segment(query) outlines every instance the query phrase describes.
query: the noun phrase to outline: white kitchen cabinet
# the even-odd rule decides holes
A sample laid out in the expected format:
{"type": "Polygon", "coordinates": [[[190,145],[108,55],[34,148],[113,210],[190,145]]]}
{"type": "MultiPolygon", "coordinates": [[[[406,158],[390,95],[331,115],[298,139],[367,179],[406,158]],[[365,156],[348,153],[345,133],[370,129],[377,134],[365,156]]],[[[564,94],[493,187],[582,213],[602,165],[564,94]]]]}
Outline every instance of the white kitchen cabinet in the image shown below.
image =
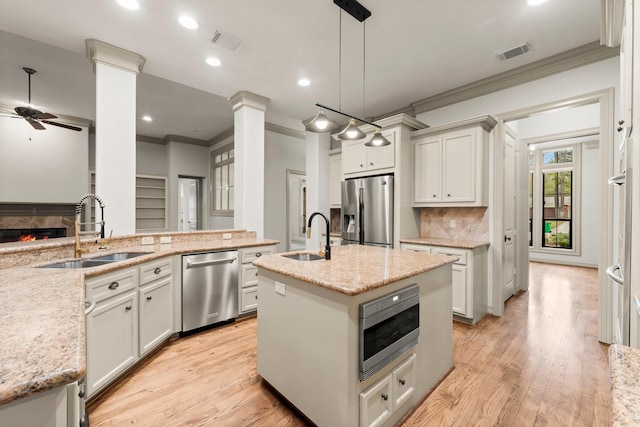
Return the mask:
{"type": "Polygon", "coordinates": [[[238,310],[240,315],[252,313],[256,311],[258,306],[257,277],[257,268],[251,264],[254,260],[259,258],[264,255],[274,253],[276,247],[273,245],[240,249],[240,256],[241,266],[240,264],[238,295],[239,306],[238,310]]]}
{"type": "Polygon", "coordinates": [[[387,169],[393,169],[395,166],[395,132],[391,131],[383,131],[382,135],[390,141],[390,145],[379,147],[368,147],[364,144],[373,137],[372,133],[362,140],[354,141],[343,140],[342,151],[342,170],[344,175],[358,174],[364,172],[373,172],[378,173],[382,170],[387,169]]]}
{"type": "Polygon", "coordinates": [[[488,130],[495,125],[495,120],[488,115],[483,121],[475,119],[438,128],[430,128],[417,131],[412,134],[413,145],[413,203],[413,207],[446,206],[488,206],[488,175],[489,137],[488,130]]]}
{"type": "Polygon", "coordinates": [[[138,325],[137,290],[132,290],[115,296],[97,303],[93,311],[87,315],[86,322],[87,348],[87,395],[91,396],[109,383],[130,366],[138,359],[138,325]]]}
{"type": "Polygon", "coordinates": [[[455,248],[440,246],[402,243],[401,249],[451,256],[458,258],[452,265],[452,312],[461,320],[474,323],[480,320],[487,312],[486,290],[487,284],[487,247],[483,246],[472,249],[455,248]]]}
{"type": "Polygon", "coordinates": [[[154,281],[147,285],[139,287],[139,353],[141,357],[156,347],[172,334],[173,326],[173,304],[172,277],[165,277],[154,281]]]}
{"type": "Polygon", "coordinates": [[[341,152],[330,153],[330,161],[329,165],[330,173],[330,203],[332,208],[341,208],[341,194],[342,172],[342,156],[341,152]]]}
{"type": "Polygon", "coordinates": [[[400,363],[387,375],[383,377],[370,386],[360,394],[360,427],[373,427],[382,425],[393,413],[412,397],[415,391],[416,373],[415,368],[416,354],[414,352],[400,363]]]}
{"type": "Polygon", "coordinates": [[[341,246],[341,236],[330,236],[330,246],[341,246]]]}

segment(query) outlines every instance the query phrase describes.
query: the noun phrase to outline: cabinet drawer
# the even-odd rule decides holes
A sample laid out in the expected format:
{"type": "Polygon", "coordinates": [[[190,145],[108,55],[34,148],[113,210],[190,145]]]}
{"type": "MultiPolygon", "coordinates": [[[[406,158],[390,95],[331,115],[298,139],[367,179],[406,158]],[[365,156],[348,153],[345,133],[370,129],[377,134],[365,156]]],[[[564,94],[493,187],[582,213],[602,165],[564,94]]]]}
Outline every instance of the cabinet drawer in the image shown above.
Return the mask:
{"type": "Polygon", "coordinates": [[[258,271],[257,267],[256,267],[251,264],[243,264],[241,267],[242,270],[241,275],[241,288],[249,287],[253,286],[257,286],[257,279],[258,271]]]}
{"type": "Polygon", "coordinates": [[[261,256],[269,254],[274,253],[275,249],[274,246],[265,246],[261,247],[241,249],[240,254],[241,252],[241,263],[248,263],[253,261],[261,256]]]}
{"type": "Polygon", "coordinates": [[[240,304],[240,312],[245,312],[257,309],[258,303],[258,287],[256,286],[241,289],[240,304]]]}
{"type": "Polygon", "coordinates": [[[418,252],[431,253],[432,251],[431,247],[425,245],[417,244],[413,244],[401,243],[401,245],[400,249],[418,252]]]}
{"type": "Polygon", "coordinates": [[[138,286],[138,268],[129,268],[127,269],[91,278],[86,281],[86,298],[91,301],[98,302],[111,297],[133,289],[138,286]]]}
{"type": "Polygon", "coordinates": [[[436,247],[432,249],[432,253],[453,256],[459,258],[454,264],[464,265],[468,264],[467,263],[467,251],[459,249],[444,247],[436,247]]]}
{"type": "Polygon", "coordinates": [[[153,281],[160,278],[168,276],[172,274],[172,258],[165,258],[160,260],[152,262],[147,263],[140,267],[140,285],[144,285],[153,281]]]}
{"type": "Polygon", "coordinates": [[[415,389],[415,380],[416,376],[415,369],[415,363],[416,355],[413,354],[400,365],[392,371],[392,379],[393,387],[392,391],[393,401],[393,409],[394,411],[404,403],[409,400],[414,393],[415,389]]]}
{"type": "Polygon", "coordinates": [[[373,427],[381,425],[391,416],[392,412],[392,375],[389,374],[360,394],[360,427],[373,427]]]}

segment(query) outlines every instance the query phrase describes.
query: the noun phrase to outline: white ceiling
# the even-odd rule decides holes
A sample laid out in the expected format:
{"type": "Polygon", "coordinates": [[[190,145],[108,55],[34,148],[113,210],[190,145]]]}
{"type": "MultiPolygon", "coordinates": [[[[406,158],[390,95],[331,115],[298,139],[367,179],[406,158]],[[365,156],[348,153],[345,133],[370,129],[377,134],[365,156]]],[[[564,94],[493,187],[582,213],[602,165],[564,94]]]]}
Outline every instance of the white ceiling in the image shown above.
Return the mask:
{"type": "Polygon", "coordinates": [[[138,53],[147,59],[138,81],[137,113],[155,117],[151,124],[138,120],[138,134],[160,137],[170,134],[206,140],[233,126],[233,115],[226,99],[242,89],[270,98],[267,115],[282,114],[301,121],[311,117],[317,112],[316,101],[357,116],[380,116],[406,107],[414,102],[600,39],[600,0],[550,0],[536,7],[528,6],[525,0],[360,0],[373,13],[364,25],[339,9],[331,0],[139,0],[141,7],[136,11],[127,10],[112,0],[42,0],[27,2],[0,0],[0,104],[15,106],[27,99],[27,77],[21,68],[26,65],[38,70],[32,79],[32,101],[44,111],[94,120],[95,110],[95,75],[85,53],[85,39],[92,38],[138,53]],[[216,29],[244,41],[235,53],[209,42],[216,29]],[[531,52],[503,63],[497,59],[497,53],[527,42],[534,44],[531,52]],[[180,14],[190,14],[201,24],[197,30],[187,30],[176,22],[180,14]],[[223,65],[214,69],[204,62],[207,56],[217,56],[223,65]],[[296,84],[301,76],[312,80],[306,89],[296,84]],[[342,46],[342,72],[338,70],[342,46]]]}

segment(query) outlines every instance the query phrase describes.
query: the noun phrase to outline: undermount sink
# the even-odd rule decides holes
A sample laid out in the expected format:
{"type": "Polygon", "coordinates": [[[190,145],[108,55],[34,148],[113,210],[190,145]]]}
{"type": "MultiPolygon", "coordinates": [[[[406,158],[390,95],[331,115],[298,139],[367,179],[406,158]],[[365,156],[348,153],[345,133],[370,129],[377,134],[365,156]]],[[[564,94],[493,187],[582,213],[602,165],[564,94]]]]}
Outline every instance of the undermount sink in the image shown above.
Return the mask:
{"type": "Polygon", "coordinates": [[[49,264],[41,266],[39,268],[57,268],[68,269],[87,268],[99,266],[119,261],[123,261],[129,259],[148,254],[147,252],[124,252],[122,253],[116,253],[92,258],[82,259],[77,259],[49,264]]]}
{"type": "Polygon", "coordinates": [[[315,254],[305,253],[296,253],[298,254],[285,255],[281,255],[284,257],[295,260],[300,261],[307,261],[320,260],[325,258],[323,257],[315,254]]]}
{"type": "Polygon", "coordinates": [[[109,262],[126,260],[148,254],[148,252],[124,252],[122,253],[115,253],[92,258],[90,259],[94,260],[111,261],[109,262]]]}

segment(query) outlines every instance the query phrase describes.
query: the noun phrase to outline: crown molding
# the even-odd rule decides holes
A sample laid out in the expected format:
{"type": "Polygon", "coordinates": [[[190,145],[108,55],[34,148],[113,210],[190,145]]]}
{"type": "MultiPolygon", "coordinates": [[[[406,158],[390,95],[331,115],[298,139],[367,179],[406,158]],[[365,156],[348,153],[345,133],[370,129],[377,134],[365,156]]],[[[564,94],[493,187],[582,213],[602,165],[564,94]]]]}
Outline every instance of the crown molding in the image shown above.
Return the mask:
{"type": "Polygon", "coordinates": [[[426,135],[429,135],[454,129],[460,129],[475,126],[480,126],[487,132],[491,131],[497,123],[496,118],[490,115],[485,115],[458,121],[439,126],[425,129],[417,130],[411,133],[411,139],[416,139],[426,135]]]}
{"type": "Polygon", "coordinates": [[[249,106],[257,109],[262,111],[266,111],[266,107],[270,100],[271,99],[246,91],[239,91],[227,100],[232,104],[232,109],[234,112],[238,109],[243,106],[249,106]]]}
{"type": "MultiPolygon", "coordinates": [[[[400,125],[404,125],[410,128],[411,131],[428,128],[428,126],[411,116],[404,113],[389,116],[375,121],[375,124],[379,126],[383,129],[394,127],[400,125]]],[[[362,132],[366,133],[373,132],[377,129],[375,126],[364,124],[365,125],[358,126],[362,132]]]]}
{"type": "Polygon", "coordinates": [[[306,140],[306,132],[296,130],[272,123],[268,122],[265,122],[265,131],[268,131],[292,137],[303,140],[306,140]]]}
{"type": "Polygon", "coordinates": [[[205,147],[209,147],[210,145],[209,141],[177,135],[167,134],[163,139],[167,142],[165,143],[174,142],[183,143],[205,147]]]}
{"type": "Polygon", "coordinates": [[[219,134],[210,139],[209,140],[209,146],[213,146],[218,143],[223,141],[228,138],[234,136],[234,127],[232,126],[219,134]]]}
{"type": "Polygon", "coordinates": [[[164,138],[160,138],[148,136],[146,135],[136,134],[136,141],[137,141],[156,144],[161,145],[166,145],[167,143],[164,138]]]}
{"type": "Polygon", "coordinates": [[[593,42],[576,48],[515,69],[492,76],[439,94],[411,104],[415,115],[505,89],[579,67],[611,58],[619,55],[619,48],[613,48],[600,45],[599,41],[593,42]]]}
{"type": "Polygon", "coordinates": [[[126,71],[132,72],[137,74],[141,73],[146,60],[141,55],[95,39],[85,39],[86,57],[92,62],[94,72],[97,63],[101,63],[126,71]]]}

